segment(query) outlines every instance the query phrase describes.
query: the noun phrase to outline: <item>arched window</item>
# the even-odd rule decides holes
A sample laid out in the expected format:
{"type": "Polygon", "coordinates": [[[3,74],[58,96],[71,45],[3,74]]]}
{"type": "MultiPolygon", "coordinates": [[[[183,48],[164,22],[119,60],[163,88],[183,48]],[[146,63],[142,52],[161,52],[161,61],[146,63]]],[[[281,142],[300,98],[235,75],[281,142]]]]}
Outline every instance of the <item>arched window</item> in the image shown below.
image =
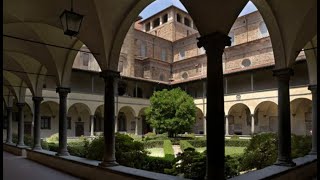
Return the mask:
{"type": "Polygon", "coordinates": [[[259,26],[259,30],[260,32],[261,38],[269,36],[269,33],[266,26],[265,22],[261,22],[259,26]]]}

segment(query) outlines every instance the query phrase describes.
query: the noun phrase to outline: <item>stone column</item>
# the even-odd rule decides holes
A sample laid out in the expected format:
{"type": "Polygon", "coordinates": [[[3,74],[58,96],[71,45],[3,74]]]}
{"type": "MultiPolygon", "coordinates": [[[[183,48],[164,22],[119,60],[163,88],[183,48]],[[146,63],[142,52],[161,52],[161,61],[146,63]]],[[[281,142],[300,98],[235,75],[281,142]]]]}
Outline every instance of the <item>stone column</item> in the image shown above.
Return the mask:
{"type": "Polygon", "coordinates": [[[228,136],[229,136],[229,126],[228,115],[226,115],[225,118],[225,132],[226,130],[225,135],[228,136]]]}
{"type": "Polygon", "coordinates": [[[90,131],[90,136],[94,136],[94,115],[90,115],[90,124],[91,122],[90,131]]]}
{"type": "Polygon", "coordinates": [[[254,123],[254,114],[251,114],[251,135],[254,135],[255,124],[254,123]]]}
{"type": "Polygon", "coordinates": [[[116,115],[115,118],[115,132],[118,132],[118,120],[116,115]]]}
{"type": "Polygon", "coordinates": [[[25,147],[24,140],[24,115],[23,108],[25,104],[26,103],[16,103],[16,105],[18,108],[18,141],[17,146],[20,147],[25,147]]]}
{"type": "Polygon", "coordinates": [[[135,117],[135,123],[136,121],[135,126],[135,135],[138,135],[138,127],[139,117],[135,117]]]}
{"type": "Polygon", "coordinates": [[[230,38],[226,35],[219,32],[215,32],[198,38],[199,42],[197,44],[199,48],[204,47],[206,51],[207,59],[207,110],[206,117],[207,115],[206,127],[211,130],[207,132],[207,154],[206,179],[213,179],[220,180],[225,179],[224,170],[224,166],[225,162],[224,160],[225,152],[224,141],[225,143],[224,120],[224,100],[222,56],[225,46],[230,46],[231,44],[230,38]]]}
{"type": "Polygon", "coordinates": [[[43,99],[42,97],[33,97],[32,99],[34,103],[34,135],[34,141],[33,150],[42,150],[40,136],[40,104],[43,99]]]}
{"type": "Polygon", "coordinates": [[[56,155],[59,156],[68,156],[69,154],[67,148],[67,107],[67,96],[69,92],[70,94],[70,88],[61,87],[57,87],[56,90],[57,93],[59,93],[59,134],[59,147],[58,151],[56,155]]]}
{"type": "Polygon", "coordinates": [[[293,74],[293,70],[289,68],[285,68],[283,69],[278,69],[273,71],[273,75],[277,77],[278,83],[278,137],[279,141],[278,142],[278,157],[276,162],[275,165],[288,166],[293,166],[296,164],[292,161],[291,154],[291,133],[290,110],[290,101],[289,82],[290,78],[293,74]]]}
{"type": "Polygon", "coordinates": [[[7,144],[11,144],[13,143],[12,140],[12,107],[7,107],[7,137],[6,142],[7,144]]]}
{"type": "Polygon", "coordinates": [[[100,76],[104,78],[105,85],[104,104],[104,154],[102,162],[98,165],[101,167],[105,167],[119,165],[116,161],[115,154],[115,97],[114,99],[115,93],[115,89],[117,81],[117,80],[120,76],[120,73],[115,71],[109,70],[103,70],[100,74],[100,76]]]}
{"type": "Polygon", "coordinates": [[[207,133],[206,126],[206,116],[204,116],[203,119],[204,131],[204,135],[208,134],[207,133]]]}
{"type": "Polygon", "coordinates": [[[317,155],[317,85],[311,85],[307,88],[311,91],[312,95],[312,148],[309,154],[312,155],[317,155]]]}

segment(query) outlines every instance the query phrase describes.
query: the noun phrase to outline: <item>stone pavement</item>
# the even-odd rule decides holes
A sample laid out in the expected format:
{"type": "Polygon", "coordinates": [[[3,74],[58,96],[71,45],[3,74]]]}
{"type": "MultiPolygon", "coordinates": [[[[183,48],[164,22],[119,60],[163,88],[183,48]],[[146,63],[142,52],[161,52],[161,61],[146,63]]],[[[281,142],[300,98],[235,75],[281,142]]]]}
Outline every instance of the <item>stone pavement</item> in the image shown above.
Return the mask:
{"type": "Polygon", "coordinates": [[[16,156],[12,154],[5,152],[3,152],[3,180],[78,180],[80,179],[67,174],[37,163],[33,161],[29,160],[24,157],[20,156],[16,156]]]}

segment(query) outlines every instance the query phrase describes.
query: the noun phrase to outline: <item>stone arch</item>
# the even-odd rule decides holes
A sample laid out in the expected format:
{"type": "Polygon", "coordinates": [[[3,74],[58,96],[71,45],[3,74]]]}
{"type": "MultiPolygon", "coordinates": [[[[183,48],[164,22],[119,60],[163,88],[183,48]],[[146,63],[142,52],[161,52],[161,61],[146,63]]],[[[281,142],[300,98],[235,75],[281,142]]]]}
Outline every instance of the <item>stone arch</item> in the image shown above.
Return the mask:
{"type": "Polygon", "coordinates": [[[192,131],[194,132],[192,133],[199,134],[204,134],[204,115],[201,109],[197,107],[196,108],[196,112],[195,123],[192,131]]]}
{"type": "Polygon", "coordinates": [[[103,132],[104,126],[104,104],[100,105],[96,108],[94,115],[94,132],[103,132]]]}
{"type": "Polygon", "coordinates": [[[257,105],[254,111],[254,115],[255,133],[264,132],[277,132],[278,130],[278,108],[276,103],[271,101],[263,101],[257,105]]]}
{"type": "Polygon", "coordinates": [[[41,120],[40,124],[41,130],[41,137],[48,137],[59,132],[59,105],[57,102],[51,101],[45,101],[41,103],[40,108],[40,115],[41,119],[48,119],[46,120],[41,120]],[[48,126],[43,124],[42,125],[42,121],[50,121],[46,123],[48,123],[48,126]],[[46,128],[44,129],[43,127],[45,126],[46,128]],[[49,125],[49,129],[48,127],[49,125]]]}
{"type": "Polygon", "coordinates": [[[136,125],[137,121],[136,123],[135,116],[136,118],[135,112],[133,108],[129,106],[125,106],[120,108],[117,117],[117,131],[131,133],[135,133],[136,125]]]}
{"type": "Polygon", "coordinates": [[[148,132],[152,132],[152,129],[150,125],[146,120],[146,116],[145,111],[147,108],[148,107],[143,107],[145,108],[140,109],[138,117],[139,119],[140,122],[141,120],[141,127],[138,131],[139,133],[140,131],[143,134],[147,134],[148,132]],[[140,130],[141,128],[141,131],[140,130]]]}
{"type": "Polygon", "coordinates": [[[302,135],[311,135],[312,125],[312,101],[306,98],[298,98],[290,102],[291,116],[291,131],[293,134],[302,135]]]}
{"type": "Polygon", "coordinates": [[[250,110],[248,106],[242,103],[237,103],[230,107],[228,114],[229,130],[229,134],[231,135],[235,134],[240,135],[247,135],[251,134],[251,114],[250,110]]]}
{"type": "Polygon", "coordinates": [[[69,107],[67,115],[68,117],[68,125],[67,130],[68,128],[67,135],[70,136],[80,136],[84,135],[85,136],[89,136],[90,134],[90,117],[91,113],[90,109],[86,104],[80,103],[76,103],[72,105],[69,107]]]}

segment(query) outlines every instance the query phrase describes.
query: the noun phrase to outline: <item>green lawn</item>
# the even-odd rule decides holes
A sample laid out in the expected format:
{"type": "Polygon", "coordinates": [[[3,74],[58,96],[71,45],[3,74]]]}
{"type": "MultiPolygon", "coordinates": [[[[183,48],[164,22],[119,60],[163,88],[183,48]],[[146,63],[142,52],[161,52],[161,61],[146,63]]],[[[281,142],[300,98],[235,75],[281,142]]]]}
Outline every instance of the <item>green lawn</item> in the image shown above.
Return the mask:
{"type": "MultiPolygon", "coordinates": [[[[225,155],[229,155],[242,154],[244,151],[245,147],[234,147],[226,146],[225,149],[225,155]]],[[[206,148],[207,147],[202,147],[200,148],[196,148],[196,151],[201,152],[203,152],[206,148]]]]}
{"type": "Polygon", "coordinates": [[[163,148],[150,148],[145,150],[149,152],[152,153],[148,155],[150,156],[157,157],[164,157],[164,153],[163,148]]]}

